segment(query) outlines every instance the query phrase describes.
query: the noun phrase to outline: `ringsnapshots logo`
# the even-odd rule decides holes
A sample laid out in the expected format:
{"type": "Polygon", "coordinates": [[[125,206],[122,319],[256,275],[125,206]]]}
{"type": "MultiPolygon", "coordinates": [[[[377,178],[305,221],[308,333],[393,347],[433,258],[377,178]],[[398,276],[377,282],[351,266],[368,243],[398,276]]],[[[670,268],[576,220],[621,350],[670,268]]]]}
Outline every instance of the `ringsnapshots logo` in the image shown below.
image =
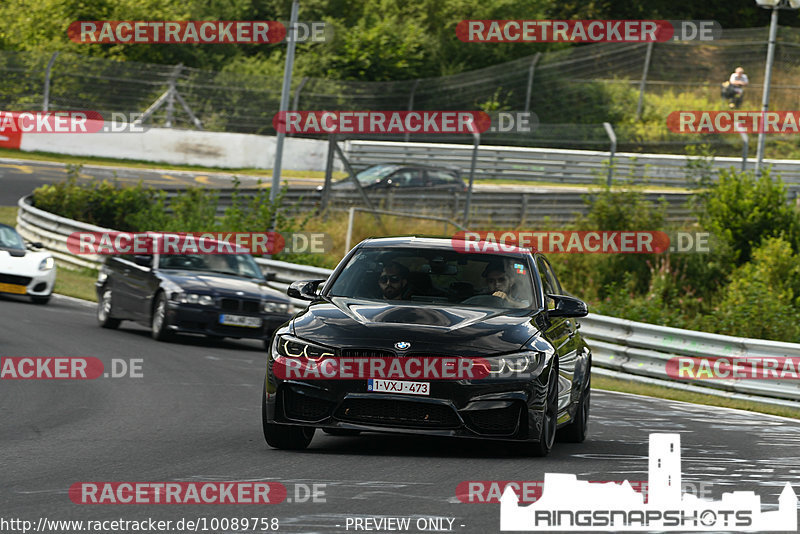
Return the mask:
{"type": "Polygon", "coordinates": [[[721,501],[707,501],[690,494],[682,493],[681,451],[680,434],[655,434],[650,434],[648,470],[648,501],[628,483],[594,483],[579,480],[572,474],[545,474],[542,495],[534,504],[519,506],[520,500],[512,488],[506,487],[501,498],[500,531],[653,531],[683,532],[692,531],[729,531],[742,532],[765,531],[797,531],[797,496],[789,483],[785,485],[778,499],[778,511],[761,511],[761,499],[753,492],[738,491],[723,494],[721,501]]]}

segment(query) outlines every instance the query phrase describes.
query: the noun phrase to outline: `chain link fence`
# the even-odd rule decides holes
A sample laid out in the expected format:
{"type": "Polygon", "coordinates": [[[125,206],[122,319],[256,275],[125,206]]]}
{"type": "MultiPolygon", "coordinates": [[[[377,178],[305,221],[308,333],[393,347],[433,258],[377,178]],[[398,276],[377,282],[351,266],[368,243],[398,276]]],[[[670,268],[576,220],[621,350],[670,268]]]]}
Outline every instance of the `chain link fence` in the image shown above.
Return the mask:
{"type": "MultiPolygon", "coordinates": [[[[663,125],[668,112],[683,109],[724,109],[719,87],[737,65],[743,66],[751,82],[745,93],[743,109],[759,110],[767,43],[768,28],[725,30],[722,39],[714,42],[602,43],[573,46],[451,76],[391,82],[345,81],[295,76],[290,101],[294,110],[530,110],[538,115],[540,127],[530,134],[488,133],[482,136],[481,143],[606,150],[609,142],[601,123],[608,121],[615,126],[620,151],[681,152],[687,144],[709,143],[718,155],[738,155],[743,143],[737,135],[690,136],[668,133],[663,125]]],[[[49,110],[92,109],[104,114],[144,112],[173,88],[206,130],[274,135],[272,120],[279,107],[281,78],[225,71],[214,72],[180,66],[126,62],[62,53],[55,58],[50,75],[49,110]]],[[[0,107],[7,110],[42,109],[47,65],[52,54],[0,51],[0,107]]],[[[800,67],[800,29],[784,27],[779,32],[773,75],[771,109],[797,110],[800,67]]],[[[196,128],[189,114],[170,99],[150,115],[147,124],[185,128],[196,128]]],[[[472,142],[469,136],[452,137],[410,136],[382,138],[389,140],[472,142]]],[[[778,136],[769,136],[773,147],[791,142],[778,136]]],[[[370,140],[377,136],[358,136],[370,140]]]]}

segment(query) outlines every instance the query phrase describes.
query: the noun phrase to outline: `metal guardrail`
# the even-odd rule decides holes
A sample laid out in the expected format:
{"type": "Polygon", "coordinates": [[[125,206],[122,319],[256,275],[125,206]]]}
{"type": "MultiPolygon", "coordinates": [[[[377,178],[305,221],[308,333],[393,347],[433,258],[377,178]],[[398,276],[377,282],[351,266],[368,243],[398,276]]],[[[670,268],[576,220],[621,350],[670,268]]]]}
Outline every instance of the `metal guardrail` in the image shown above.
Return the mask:
{"type": "MultiPolygon", "coordinates": [[[[593,314],[580,320],[583,334],[591,344],[594,364],[599,374],[622,377],[627,380],[656,384],[723,397],[734,397],[787,406],[800,407],[800,381],[747,379],[676,380],[667,375],[667,361],[678,356],[701,357],[727,357],[734,360],[746,357],[792,357],[800,359],[800,344],[778,342],[721,335],[661,326],[593,314]]],[[[75,266],[97,268],[99,258],[90,256],[75,257],[66,248],[66,237],[74,231],[110,231],[102,228],[59,217],[30,206],[26,198],[19,200],[18,229],[25,239],[42,242],[59,259],[75,266]]],[[[267,272],[273,273],[278,281],[274,286],[284,290],[287,284],[297,280],[327,278],[333,271],[328,269],[257,258],[257,263],[267,272]]],[[[304,305],[303,301],[294,301],[296,305],[304,305]]]]}
{"type": "MultiPolygon", "coordinates": [[[[581,191],[522,191],[516,190],[498,191],[474,190],[472,196],[470,226],[491,225],[496,228],[515,228],[521,225],[539,224],[549,221],[558,223],[571,221],[579,214],[584,215],[589,211],[584,198],[588,193],[581,191]]],[[[395,210],[417,214],[435,215],[456,220],[462,219],[466,194],[443,191],[425,191],[423,196],[418,192],[390,190],[367,192],[375,207],[391,211],[395,210]]],[[[644,192],[645,199],[657,205],[662,197],[667,203],[667,220],[671,222],[681,222],[694,220],[694,216],[686,205],[690,192],[644,192]]],[[[302,213],[320,208],[321,196],[315,189],[294,187],[287,190],[283,204],[289,213],[302,213]]],[[[330,207],[340,209],[365,205],[356,191],[338,191],[332,196],[330,207]]],[[[232,189],[213,189],[219,198],[218,211],[220,215],[231,203],[232,189]]],[[[180,190],[167,190],[168,198],[175,196],[180,190]]]]}
{"type": "MultiPolygon", "coordinates": [[[[600,176],[605,180],[608,170],[609,152],[542,148],[510,147],[482,145],[478,153],[476,179],[505,179],[556,182],[568,184],[594,184],[600,176]]],[[[354,168],[360,169],[373,164],[390,162],[407,163],[423,161],[427,164],[451,166],[465,169],[469,168],[472,146],[464,144],[422,143],[408,143],[352,140],[347,142],[347,154],[354,168]]],[[[614,153],[613,182],[617,184],[641,184],[646,180],[648,184],[681,187],[686,187],[687,162],[693,158],[682,155],[623,153],[614,153]]],[[[773,172],[780,173],[783,182],[790,186],[800,187],[800,160],[782,160],[764,160],[764,164],[772,166],[773,172]]],[[[741,169],[742,159],[731,157],[715,157],[711,165],[714,171],[731,168],[741,169]]],[[[752,159],[747,162],[751,170],[756,161],[752,159]]]]}

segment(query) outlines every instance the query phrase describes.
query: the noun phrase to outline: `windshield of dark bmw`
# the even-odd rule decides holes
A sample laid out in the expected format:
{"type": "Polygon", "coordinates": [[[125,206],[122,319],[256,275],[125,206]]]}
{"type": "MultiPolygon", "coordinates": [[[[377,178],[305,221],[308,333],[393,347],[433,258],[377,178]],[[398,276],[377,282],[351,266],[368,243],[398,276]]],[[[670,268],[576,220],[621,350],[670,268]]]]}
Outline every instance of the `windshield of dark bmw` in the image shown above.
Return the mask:
{"type": "Polygon", "coordinates": [[[187,254],[183,255],[160,255],[158,265],[159,269],[175,269],[197,271],[204,271],[252,278],[263,279],[263,275],[252,257],[246,254],[187,254]]]}
{"type": "Polygon", "coordinates": [[[0,248],[22,250],[26,249],[24,243],[19,235],[13,228],[4,225],[0,225],[0,248]]]}
{"type": "Polygon", "coordinates": [[[524,259],[502,255],[460,253],[456,251],[436,250],[420,248],[365,248],[358,251],[349,261],[330,287],[326,296],[372,299],[376,300],[435,304],[441,306],[453,305],[498,308],[532,308],[537,301],[528,262],[524,259]]]}

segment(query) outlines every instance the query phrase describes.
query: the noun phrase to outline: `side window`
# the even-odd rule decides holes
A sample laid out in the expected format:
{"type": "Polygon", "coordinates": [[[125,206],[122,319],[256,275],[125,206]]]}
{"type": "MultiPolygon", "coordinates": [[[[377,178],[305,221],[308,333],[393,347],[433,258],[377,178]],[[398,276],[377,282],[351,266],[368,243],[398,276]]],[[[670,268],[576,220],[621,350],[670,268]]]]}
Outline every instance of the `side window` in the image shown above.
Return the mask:
{"type": "Polygon", "coordinates": [[[537,256],[537,266],[544,294],[545,302],[545,307],[548,309],[555,309],[555,304],[553,299],[547,297],[548,294],[558,294],[557,286],[554,282],[553,276],[549,266],[542,256],[537,256]]]}
{"type": "Polygon", "coordinates": [[[542,258],[542,262],[546,265],[546,274],[554,291],[552,292],[555,294],[564,294],[563,290],[552,268],[552,267],[546,259],[542,258]]]}
{"type": "Polygon", "coordinates": [[[419,170],[407,169],[398,172],[391,176],[391,181],[399,187],[418,187],[423,185],[422,174],[419,170]]]}
{"type": "Polygon", "coordinates": [[[455,183],[459,180],[457,177],[449,173],[441,171],[427,171],[429,182],[433,185],[450,185],[455,183]]]}

